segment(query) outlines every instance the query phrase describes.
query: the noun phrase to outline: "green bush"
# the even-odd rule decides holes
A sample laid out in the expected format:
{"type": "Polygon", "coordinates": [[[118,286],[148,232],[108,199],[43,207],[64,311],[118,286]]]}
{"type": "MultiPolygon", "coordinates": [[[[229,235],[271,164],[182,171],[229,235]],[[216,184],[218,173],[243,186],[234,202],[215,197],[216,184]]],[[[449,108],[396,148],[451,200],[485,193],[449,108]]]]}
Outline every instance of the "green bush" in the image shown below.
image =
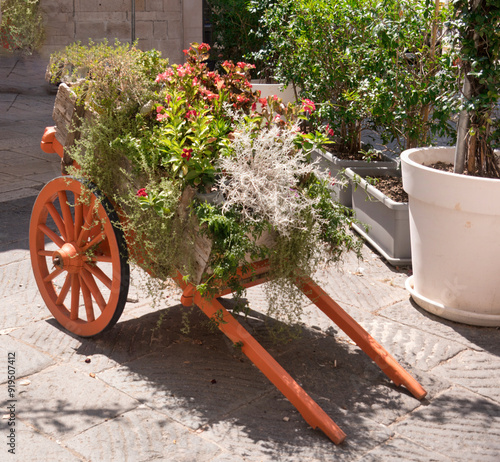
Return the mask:
{"type": "Polygon", "coordinates": [[[451,57],[444,52],[442,37],[447,10],[435,14],[434,3],[427,0],[343,0],[334,2],[327,0],[280,0],[265,12],[261,21],[263,29],[268,31],[268,39],[259,53],[273,66],[275,77],[283,83],[293,83],[302,89],[302,94],[319,104],[318,123],[327,122],[334,131],[337,151],[354,154],[360,151],[361,131],[367,128],[375,128],[387,142],[397,140],[401,148],[429,143],[429,134],[445,134],[448,128],[448,119],[453,106],[452,101],[442,99],[454,77],[451,57]],[[432,33],[434,23],[439,39],[432,33]]]}
{"type": "Polygon", "coordinates": [[[3,0],[0,4],[2,15],[2,19],[0,27],[0,46],[11,52],[18,51],[31,54],[42,45],[45,35],[43,24],[43,20],[39,6],[39,0],[3,0]]]}

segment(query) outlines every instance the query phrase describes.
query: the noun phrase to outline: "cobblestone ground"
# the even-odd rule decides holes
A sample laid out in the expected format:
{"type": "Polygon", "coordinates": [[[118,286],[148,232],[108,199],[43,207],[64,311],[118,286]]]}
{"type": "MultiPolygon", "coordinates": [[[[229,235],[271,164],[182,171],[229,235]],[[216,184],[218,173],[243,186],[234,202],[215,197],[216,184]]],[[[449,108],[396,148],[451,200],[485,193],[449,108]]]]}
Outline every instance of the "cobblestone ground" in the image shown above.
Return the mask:
{"type": "MultiPolygon", "coordinates": [[[[244,325],[348,435],[346,441],[337,447],[320,431],[311,429],[291,404],[220,332],[212,330],[200,310],[181,307],[177,288],[168,286],[159,305],[154,305],[142,285],[143,274],[134,268],[130,298],[120,322],[108,333],[88,340],[64,332],[51,316],[36,288],[29,258],[28,231],[31,209],[39,189],[59,172],[58,156],[44,154],[38,146],[44,127],[50,125],[54,95],[43,82],[44,62],[0,55],[0,335],[0,402],[2,406],[0,460],[37,461],[147,461],[151,460],[232,462],[239,461],[318,461],[333,460],[364,461],[499,461],[500,453],[500,331],[496,328],[473,327],[445,321],[424,312],[413,304],[403,286],[410,268],[391,268],[366,246],[362,262],[349,256],[341,267],[319,268],[315,280],[422,384],[429,394],[422,402],[415,399],[403,388],[394,386],[379,368],[315,306],[304,301],[303,331],[301,338],[274,344],[266,328],[276,322],[266,316],[266,294],[261,286],[249,290],[247,296],[252,310],[244,325]],[[15,404],[8,400],[8,353],[15,353],[15,404]],[[16,455],[8,454],[8,441],[11,404],[15,405],[16,455]],[[190,331],[185,332],[186,312],[190,331]]],[[[231,297],[222,301],[230,307],[231,297]]]]}

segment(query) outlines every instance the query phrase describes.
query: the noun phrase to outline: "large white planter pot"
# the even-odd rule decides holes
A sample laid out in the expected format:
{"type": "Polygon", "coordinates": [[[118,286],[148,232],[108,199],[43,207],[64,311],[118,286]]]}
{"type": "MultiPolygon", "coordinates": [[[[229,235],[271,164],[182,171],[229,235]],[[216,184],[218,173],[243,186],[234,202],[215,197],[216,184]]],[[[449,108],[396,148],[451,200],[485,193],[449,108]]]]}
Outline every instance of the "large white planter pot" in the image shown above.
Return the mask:
{"type": "Polygon", "coordinates": [[[404,152],[401,157],[402,165],[403,186],[409,196],[409,211],[413,276],[407,280],[406,286],[415,302],[424,309],[434,314],[454,321],[483,326],[500,326],[500,180],[460,175],[441,171],[427,166],[439,161],[453,164],[455,148],[416,148],[404,152]]]}

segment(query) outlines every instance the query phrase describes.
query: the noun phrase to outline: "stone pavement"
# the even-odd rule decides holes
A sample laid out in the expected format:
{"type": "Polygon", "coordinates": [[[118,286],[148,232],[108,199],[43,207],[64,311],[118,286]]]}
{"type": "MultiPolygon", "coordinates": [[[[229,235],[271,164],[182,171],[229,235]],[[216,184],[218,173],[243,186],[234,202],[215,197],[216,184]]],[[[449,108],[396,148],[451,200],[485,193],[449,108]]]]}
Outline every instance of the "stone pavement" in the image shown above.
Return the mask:
{"type": "Polygon", "coordinates": [[[209,461],[213,462],[262,461],[500,461],[500,330],[493,328],[472,327],[445,321],[417,309],[403,287],[409,268],[393,269],[366,246],[361,263],[349,256],[341,269],[323,268],[315,275],[321,286],[428,389],[428,397],[421,403],[403,389],[393,386],[377,366],[313,306],[306,303],[302,338],[275,345],[266,332],[265,297],[261,287],[247,291],[252,311],[245,322],[254,335],[348,435],[344,444],[336,446],[320,431],[312,430],[279,391],[244,357],[234,350],[221,333],[211,330],[200,310],[182,308],[177,290],[167,287],[161,304],[156,306],[140,287],[141,273],[134,269],[130,300],[120,321],[109,333],[88,340],[63,332],[48,311],[35,286],[29,258],[28,231],[31,208],[40,188],[59,173],[58,156],[44,154],[38,146],[45,126],[50,125],[54,96],[43,81],[45,63],[36,58],[24,59],[0,56],[0,315],[0,461],[209,461]],[[7,380],[9,351],[16,354],[16,456],[8,454],[9,418],[7,380]],[[184,331],[186,312],[191,331],[184,331]],[[160,328],[156,327],[161,314],[163,318],[160,328]]]}

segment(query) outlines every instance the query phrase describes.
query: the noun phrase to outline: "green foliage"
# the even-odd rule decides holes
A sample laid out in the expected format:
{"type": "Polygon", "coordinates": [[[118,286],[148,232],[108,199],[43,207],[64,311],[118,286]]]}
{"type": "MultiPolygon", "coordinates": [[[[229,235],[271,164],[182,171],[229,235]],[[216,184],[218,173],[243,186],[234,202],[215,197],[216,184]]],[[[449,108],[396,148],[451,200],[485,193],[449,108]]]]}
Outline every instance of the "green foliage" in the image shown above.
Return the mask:
{"type": "MultiPolygon", "coordinates": [[[[210,7],[210,22],[213,28],[213,40],[212,59],[218,62],[229,60],[236,62],[251,59],[252,53],[256,52],[261,49],[266,39],[266,35],[259,24],[259,20],[263,12],[274,1],[270,0],[261,0],[249,2],[248,0],[207,0],[210,7]]],[[[259,59],[254,60],[257,67],[254,73],[264,75],[266,70],[259,59]]]]}
{"type": "Polygon", "coordinates": [[[0,27],[0,46],[11,52],[18,51],[28,54],[31,54],[41,46],[45,37],[45,32],[41,13],[39,0],[4,0],[0,2],[2,14],[2,19],[0,27]]]}
{"type": "Polygon", "coordinates": [[[294,84],[302,89],[302,94],[319,104],[316,116],[319,122],[326,120],[333,131],[336,151],[357,154],[360,150],[361,131],[366,128],[376,128],[387,141],[397,140],[402,148],[429,143],[429,132],[441,135],[447,131],[449,115],[452,108],[450,101],[443,102],[441,98],[453,80],[452,59],[443,52],[443,41],[431,38],[434,23],[438,34],[442,34],[446,10],[434,15],[434,2],[407,0],[343,0],[336,2],[325,0],[281,0],[266,11],[262,19],[262,27],[268,31],[269,37],[259,54],[267,59],[279,81],[294,84]]]}
{"type": "Polygon", "coordinates": [[[500,125],[498,115],[495,111],[500,97],[500,3],[496,0],[477,0],[473,2],[465,0],[454,0],[455,20],[449,23],[454,36],[454,43],[456,54],[456,61],[460,68],[461,77],[468,80],[470,87],[470,97],[463,98],[461,110],[467,110],[470,128],[467,138],[459,141],[467,144],[466,164],[469,173],[478,175],[500,177],[500,171],[497,165],[497,160],[493,153],[493,147],[500,148],[500,125]]]}

